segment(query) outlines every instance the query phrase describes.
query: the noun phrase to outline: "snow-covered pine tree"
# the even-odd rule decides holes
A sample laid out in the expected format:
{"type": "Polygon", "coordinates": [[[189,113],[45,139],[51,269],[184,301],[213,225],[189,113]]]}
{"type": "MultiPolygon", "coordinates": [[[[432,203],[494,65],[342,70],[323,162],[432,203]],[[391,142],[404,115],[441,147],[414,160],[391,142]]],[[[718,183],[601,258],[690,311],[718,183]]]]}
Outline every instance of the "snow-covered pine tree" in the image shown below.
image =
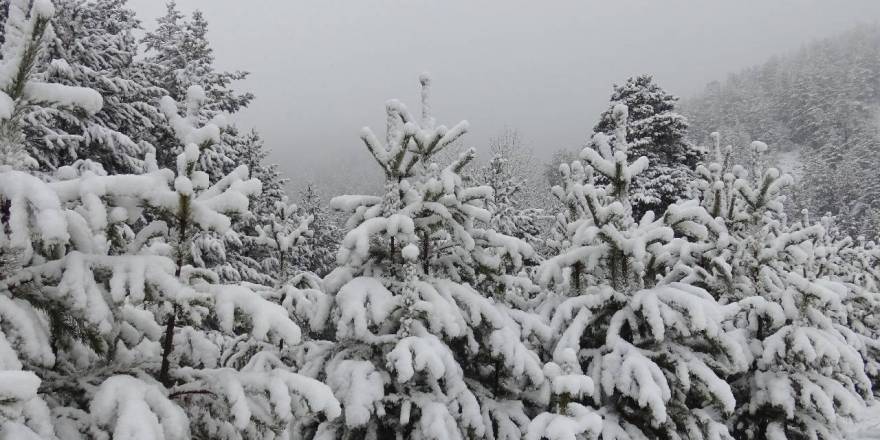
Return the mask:
{"type": "MultiPolygon", "coordinates": [[[[268,153],[256,131],[252,131],[242,137],[234,126],[226,126],[221,133],[221,143],[233,147],[235,160],[237,164],[256,170],[251,176],[265,183],[261,194],[251,197],[248,212],[234,218],[231,229],[224,235],[208,232],[196,238],[195,254],[199,266],[213,268],[225,282],[236,282],[243,281],[273,286],[283,279],[274,269],[266,265],[277,250],[275,246],[270,246],[261,238],[265,231],[273,229],[279,215],[279,205],[288,206],[284,189],[286,179],[282,178],[277,165],[264,163],[268,153]]],[[[298,250],[287,258],[299,256],[298,250]]],[[[280,217],[289,218],[291,214],[285,214],[280,217]]],[[[292,252],[292,247],[284,252],[292,252]]],[[[293,223],[300,223],[297,219],[293,223]]]]}
{"type": "Polygon", "coordinates": [[[612,139],[602,133],[595,134],[592,145],[580,153],[586,165],[580,161],[560,166],[564,184],[552,189],[565,208],[559,216],[559,254],[545,261],[540,268],[540,283],[551,289],[542,307],[552,326],[551,360],[545,368],[553,384],[553,405],[532,421],[528,438],[556,440],[582,438],[623,439],[673,438],[729,439],[724,416],[734,411],[734,397],[724,378],[744,367],[745,359],[741,348],[721,324],[732,308],[720,305],[707,291],[667,277],[676,267],[687,263],[688,241],[723,239],[724,231],[700,225],[712,222],[705,210],[693,203],[671,205],[662,218],[656,219],[650,210],[640,219],[634,218],[629,193],[633,179],[649,166],[649,160],[643,156],[632,162],[628,159],[627,107],[618,103],[611,113],[616,131],[612,139]],[[598,184],[593,172],[600,174],[602,184],[598,184]]]}
{"type": "Polygon", "coordinates": [[[475,183],[492,188],[494,196],[489,205],[491,216],[488,227],[499,232],[525,241],[534,247],[540,244],[542,232],[540,228],[542,211],[539,209],[526,207],[521,200],[526,182],[515,176],[510,162],[511,158],[503,153],[496,153],[489,162],[483,168],[479,169],[474,177],[475,183]]]}
{"type": "Polygon", "coordinates": [[[234,159],[238,165],[247,165],[252,171],[253,177],[261,181],[263,189],[259,197],[253,199],[251,203],[251,211],[258,216],[265,213],[270,213],[274,211],[276,202],[281,201],[285,196],[285,186],[289,180],[283,177],[278,165],[268,162],[269,151],[265,146],[263,139],[256,130],[251,130],[244,134],[240,134],[236,126],[228,126],[223,130],[223,134],[239,141],[231,141],[230,145],[235,149],[234,159]]]}
{"type": "Polygon", "coordinates": [[[548,209],[553,202],[546,197],[550,187],[544,174],[544,168],[535,165],[541,162],[535,155],[533,150],[518,130],[511,128],[506,128],[488,140],[489,159],[495,156],[503,156],[507,161],[508,170],[514,180],[521,183],[518,199],[522,206],[538,209],[548,209]]]}
{"type": "Polygon", "coordinates": [[[201,11],[195,11],[188,21],[177,9],[176,2],[172,1],[166,4],[166,14],[157,19],[157,27],[145,35],[142,40],[147,52],[146,63],[148,71],[152,72],[157,85],[165,89],[172,98],[180,100],[184,98],[189,87],[193,85],[199,85],[203,87],[208,98],[204,110],[208,112],[234,113],[247,106],[253,99],[253,95],[249,93],[238,94],[232,87],[232,82],[246,78],[249,73],[240,71],[230,72],[219,72],[215,70],[213,52],[207,39],[208,24],[201,11]]]}
{"type": "MultiPolygon", "coordinates": [[[[880,268],[880,251],[873,242],[867,241],[862,237],[855,239],[845,234],[838,226],[835,218],[831,216],[824,216],[819,220],[824,232],[815,242],[816,249],[812,263],[812,271],[819,277],[828,278],[844,283],[849,291],[842,300],[847,316],[846,322],[837,324],[845,334],[851,331],[859,340],[850,343],[858,349],[865,363],[865,371],[871,381],[875,397],[880,391],[880,268]]],[[[810,224],[809,218],[805,218],[802,224],[810,224]]]]}
{"type": "MultiPolygon", "coordinates": [[[[275,349],[280,340],[296,345],[301,332],[283,308],[241,285],[218,284],[214,273],[191,266],[188,243],[195,229],[226,229],[231,221],[224,213],[241,213],[247,209],[247,195],[259,190],[259,182],[248,178],[244,167],[212,185],[205,172],[196,169],[201,145],[216,141],[219,130],[213,125],[196,130],[176,114],[177,106],[170,98],[163,104],[186,149],[178,158],[177,172],[159,168],[152,153],[145,159],[144,175],[107,175],[102,168],[61,166],[54,174],[43,179],[12,168],[33,162],[21,154],[0,166],[0,248],[6,275],[0,282],[0,340],[3,412],[0,416],[0,437],[20,439],[159,438],[178,440],[208,436],[215,438],[271,438],[287,429],[293,415],[322,411],[331,418],[341,411],[327,386],[282,368],[275,349]],[[249,350],[241,350],[235,340],[250,340],[249,350]]],[[[50,2],[15,0],[8,3],[0,76],[5,113],[0,114],[4,152],[23,152],[18,103],[28,99],[77,105],[87,109],[102,102],[96,91],[30,80],[39,42],[53,11],[50,2]]]]}
{"type": "MultiPolygon", "coordinates": [[[[207,39],[207,22],[198,10],[188,20],[179,12],[175,3],[169,2],[165,16],[159,18],[157,28],[145,35],[143,41],[147,55],[141,62],[142,68],[155,86],[164,89],[174,99],[184,99],[192,86],[198,86],[205,92],[198,101],[200,105],[186,110],[188,118],[199,123],[207,123],[219,115],[235,112],[245,107],[254,97],[249,93],[236,93],[231,84],[248,76],[246,72],[223,72],[215,70],[213,52],[207,39]]],[[[282,196],[284,182],[273,165],[264,162],[267,154],[262,141],[254,132],[242,133],[233,125],[228,125],[221,134],[220,142],[200,155],[200,167],[214,181],[228,174],[242,164],[251,165],[256,177],[266,180],[266,195],[254,200],[254,210],[242,217],[234,219],[234,227],[226,234],[206,233],[196,239],[196,243],[202,251],[201,265],[215,269],[224,281],[236,282],[243,280],[272,285],[276,280],[259,265],[266,257],[246,236],[258,236],[256,225],[268,226],[282,196]]],[[[166,124],[167,132],[161,133],[156,140],[159,164],[172,167],[182,147],[166,124]]]]}
{"type": "MultiPolygon", "coordinates": [[[[839,439],[848,419],[858,414],[870,392],[870,383],[865,374],[865,364],[858,350],[863,345],[859,335],[849,329],[846,301],[854,292],[845,282],[827,271],[827,252],[833,251],[822,243],[824,229],[821,225],[786,221],[781,192],[792,180],[774,168],[763,168],[759,159],[751,171],[731,163],[731,147],[723,154],[714,133],[716,162],[698,168],[701,204],[729,231],[729,245],[707,254],[696,275],[720,301],[740,304],[740,311],[731,326],[749,356],[748,368],[728,379],[736,397],[736,410],[729,424],[734,437],[744,439],[839,439]]],[[[751,148],[758,157],[767,150],[766,143],[753,142],[751,148]]]]}
{"type": "MultiPolygon", "coordinates": [[[[30,100],[65,101],[70,105],[81,105],[86,108],[100,102],[90,90],[75,89],[34,81],[33,76],[42,46],[44,36],[55,9],[49,1],[13,0],[3,3],[3,40],[0,49],[0,160],[0,280],[0,391],[0,437],[33,440],[55,437],[48,404],[39,393],[41,378],[31,367],[44,368],[53,366],[56,358],[52,344],[63,345],[64,339],[51,340],[44,317],[52,315],[42,313],[53,301],[29,286],[14,293],[10,288],[34,254],[31,221],[27,203],[34,201],[35,210],[56,208],[40,218],[39,232],[54,239],[65,239],[70,236],[57,225],[63,220],[57,199],[40,197],[40,180],[20,170],[36,167],[36,161],[28,154],[21,122],[24,110],[30,100]],[[79,103],[77,97],[88,98],[79,103]]],[[[88,332],[69,332],[67,338],[88,337],[88,332]]],[[[62,306],[59,310],[63,314],[67,310],[62,306]]]]}
{"type": "Polygon", "coordinates": [[[0,138],[0,165],[7,165],[19,169],[34,168],[39,164],[29,153],[24,122],[35,105],[42,105],[75,109],[81,114],[95,114],[102,108],[102,97],[92,89],[45,82],[38,74],[46,33],[51,33],[50,21],[55,7],[47,0],[33,2],[9,1],[5,3],[5,21],[3,25],[3,40],[0,49],[3,58],[0,62],[0,138]]]}
{"type": "MultiPolygon", "coordinates": [[[[166,94],[179,101],[184,100],[191,86],[200,86],[205,93],[198,109],[200,122],[205,123],[217,115],[235,113],[248,105],[253,99],[252,93],[237,93],[232,86],[232,82],[246,78],[248,72],[233,72],[217,71],[214,66],[214,54],[207,37],[208,24],[201,12],[195,11],[188,20],[177,10],[176,2],[168,2],[166,14],[157,19],[157,27],[142,38],[146,56],[141,61],[141,69],[154,86],[162,88],[166,94]]],[[[200,157],[202,169],[214,179],[221,178],[244,161],[239,157],[247,144],[247,138],[237,134],[237,130],[225,130],[220,143],[200,157]]],[[[160,164],[171,167],[180,149],[173,134],[169,130],[155,141],[160,164]]]]}
{"type": "Polygon", "coordinates": [[[88,113],[68,106],[40,103],[28,109],[23,119],[30,153],[40,164],[41,169],[48,171],[81,158],[100,163],[108,173],[139,173],[143,156],[156,128],[165,124],[156,103],[164,93],[162,89],[149,85],[136,62],[138,47],[134,33],[139,30],[139,23],[123,0],[102,0],[91,2],[80,0],[60,0],[55,2],[58,13],[52,23],[53,34],[43,55],[48,63],[39,72],[40,80],[72,86],[88,87],[99,92],[103,98],[103,106],[100,111],[88,113]]]}
{"type": "Polygon", "coordinates": [[[321,277],[327,275],[336,265],[336,251],[342,236],[337,220],[328,211],[328,207],[314,188],[313,184],[307,184],[305,188],[301,191],[298,205],[300,216],[311,217],[311,224],[312,235],[304,237],[304,242],[296,257],[298,267],[316,274],[321,277]]]}
{"type": "Polygon", "coordinates": [[[303,268],[298,264],[302,254],[299,250],[313,232],[310,228],[311,217],[301,216],[297,205],[290,203],[286,197],[276,203],[275,210],[265,218],[266,224],[257,226],[258,237],[248,237],[256,246],[264,248],[265,257],[261,262],[262,267],[275,281],[275,285],[279,286],[288,283],[299,272],[303,272],[303,268]]]}
{"type": "Polygon", "coordinates": [[[291,304],[316,332],[330,334],[334,342],[314,341],[302,369],[326,379],[344,407],[344,418],[317,426],[314,438],[520,439],[528,421],[526,391],[543,385],[544,377],[539,359],[528,343],[541,324],[531,315],[510,309],[491,297],[505,287],[477,291],[496,282],[515,289],[517,268],[535,253],[525,242],[477,226],[490,219],[485,202],[492,197],[490,187],[464,187],[460,173],[476,154],[470,149],[442,169],[431,159],[466,131],[466,121],[449,128],[436,124],[430,110],[429,77],[422,75],[422,116],[416,119],[403,104],[395,100],[387,101],[387,130],[384,144],[366,127],[361,137],[387,178],[383,196],[343,196],[332,199],[331,207],[351,213],[338,255],[339,266],[323,280],[327,295],[322,302],[313,288],[291,297],[291,304]]]}
{"type": "Polygon", "coordinates": [[[552,153],[549,161],[544,164],[543,176],[550,188],[562,185],[562,180],[559,168],[560,164],[568,164],[578,159],[578,150],[558,149],[552,153]]]}
{"type": "Polygon", "coordinates": [[[670,204],[687,197],[688,188],[694,177],[694,169],[702,157],[701,151],[684,139],[688,127],[686,119],[675,111],[675,103],[679,99],[664,90],[647,74],[627,79],[626,84],[614,86],[609,108],[601,114],[593,132],[614,136],[616,129],[613,108],[618,104],[625,104],[629,110],[628,125],[626,135],[630,146],[629,155],[634,160],[644,155],[652,165],[642,173],[634,177],[630,194],[636,219],[651,209],[658,218],[670,204]]]}
{"type": "MultiPolygon", "coordinates": [[[[231,224],[230,218],[211,215],[210,208],[245,214],[249,196],[259,192],[259,180],[247,180],[247,166],[241,165],[229,175],[211,185],[207,173],[198,170],[200,152],[221,141],[219,127],[210,124],[196,129],[192,119],[181,117],[174,99],[166,97],[161,106],[171,123],[180,142],[187,146],[179,157],[174,187],[177,195],[171,232],[177,238],[173,245],[176,270],[181,283],[215,298],[217,317],[209,322],[202,305],[190,303],[173,303],[165,323],[159,381],[175,385],[174,392],[188,397],[186,408],[198,437],[230,439],[285,436],[295,418],[308,419],[308,413],[321,411],[331,419],[341,410],[326,385],[291,372],[278,350],[300,343],[300,330],[280,305],[266,298],[276,292],[244,284],[222,284],[212,271],[192,267],[189,242],[199,235],[199,230],[212,229],[222,234],[231,224]],[[239,329],[248,331],[240,334],[230,332],[239,329]]],[[[186,108],[191,110],[201,102],[203,94],[200,90],[191,90],[186,108]]]]}

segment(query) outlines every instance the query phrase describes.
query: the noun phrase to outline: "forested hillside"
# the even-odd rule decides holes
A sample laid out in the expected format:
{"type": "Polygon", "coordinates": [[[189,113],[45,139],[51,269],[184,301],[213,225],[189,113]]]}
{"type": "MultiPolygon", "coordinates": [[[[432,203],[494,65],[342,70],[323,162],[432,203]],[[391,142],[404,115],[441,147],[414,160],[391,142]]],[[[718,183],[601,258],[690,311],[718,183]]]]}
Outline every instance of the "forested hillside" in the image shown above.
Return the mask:
{"type": "Polygon", "coordinates": [[[682,109],[690,123],[689,137],[697,143],[707,144],[710,132],[720,132],[723,144],[746,145],[753,140],[764,141],[775,153],[780,165],[798,176],[797,188],[789,194],[795,208],[807,208],[813,215],[836,214],[845,228],[854,233],[876,236],[880,217],[880,179],[876,176],[880,162],[880,26],[860,26],[842,35],[810,44],[793,54],[774,58],[763,64],[729,76],[726,81],[710,83],[702,95],[682,102],[682,109]]]}

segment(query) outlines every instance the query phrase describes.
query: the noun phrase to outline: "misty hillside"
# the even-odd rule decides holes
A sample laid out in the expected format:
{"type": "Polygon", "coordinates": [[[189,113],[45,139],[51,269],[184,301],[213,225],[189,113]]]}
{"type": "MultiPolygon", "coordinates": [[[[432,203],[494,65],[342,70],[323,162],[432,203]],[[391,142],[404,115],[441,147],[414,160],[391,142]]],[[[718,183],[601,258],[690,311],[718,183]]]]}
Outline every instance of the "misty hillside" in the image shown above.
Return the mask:
{"type": "Polygon", "coordinates": [[[782,167],[798,177],[800,190],[792,194],[796,205],[818,215],[830,212],[839,215],[846,226],[855,232],[863,233],[876,224],[880,193],[876,171],[880,161],[880,34],[880,26],[859,26],[841,35],[812,43],[792,54],[775,57],[762,64],[731,75],[723,82],[711,82],[701,95],[684,101],[681,108],[690,122],[690,139],[707,146],[710,132],[720,132],[723,145],[742,146],[753,140],[760,140],[770,145],[782,167]]]}

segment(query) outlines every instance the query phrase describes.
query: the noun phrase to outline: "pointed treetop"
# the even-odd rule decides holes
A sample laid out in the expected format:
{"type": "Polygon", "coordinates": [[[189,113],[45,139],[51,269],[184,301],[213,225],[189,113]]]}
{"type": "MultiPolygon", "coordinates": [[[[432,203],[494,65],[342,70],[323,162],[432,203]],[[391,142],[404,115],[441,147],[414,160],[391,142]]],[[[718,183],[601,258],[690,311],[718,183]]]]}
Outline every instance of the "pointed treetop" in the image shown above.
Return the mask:
{"type": "Polygon", "coordinates": [[[431,75],[427,72],[420,73],[419,79],[421,86],[422,121],[422,124],[427,128],[433,128],[435,121],[432,115],[430,99],[431,75]]]}
{"type": "Polygon", "coordinates": [[[361,131],[361,138],[374,158],[381,167],[390,181],[410,177],[427,168],[432,157],[468,131],[468,121],[461,121],[450,129],[443,125],[435,126],[434,118],[430,115],[429,90],[430,79],[424,74],[419,78],[422,85],[422,98],[423,104],[422,121],[417,120],[400,101],[393,99],[386,102],[386,142],[383,146],[369,127],[364,127],[361,131]]]}

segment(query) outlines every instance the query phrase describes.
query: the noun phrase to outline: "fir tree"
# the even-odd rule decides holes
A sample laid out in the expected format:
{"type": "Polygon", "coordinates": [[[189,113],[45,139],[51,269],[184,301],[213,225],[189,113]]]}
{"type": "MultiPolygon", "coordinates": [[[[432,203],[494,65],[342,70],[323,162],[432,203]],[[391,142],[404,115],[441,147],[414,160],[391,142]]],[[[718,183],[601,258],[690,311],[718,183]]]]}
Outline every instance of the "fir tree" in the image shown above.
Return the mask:
{"type": "Polygon", "coordinates": [[[336,266],[336,248],[342,237],[341,231],[337,225],[337,221],[328,211],[327,207],[319,195],[315,190],[312,184],[308,184],[300,193],[300,198],[298,206],[300,215],[310,217],[312,234],[304,238],[304,244],[296,258],[296,263],[299,268],[312,272],[322,277],[328,274],[336,266]]]}
{"type": "Polygon", "coordinates": [[[140,24],[122,0],[104,0],[93,2],[78,0],[62,0],[54,2],[58,13],[52,23],[53,35],[43,56],[49,63],[38,73],[42,80],[70,86],[87,87],[98,91],[104,100],[100,111],[90,113],[63,105],[39,105],[30,108],[24,118],[30,154],[39,162],[41,169],[49,171],[79,159],[100,163],[108,173],[131,173],[140,171],[141,159],[152,141],[152,133],[164,123],[161,113],[155,105],[164,92],[146,82],[136,61],[138,49],[134,33],[140,30],[140,24]]]}
{"type": "MultiPolygon", "coordinates": [[[[179,11],[174,2],[168,2],[165,15],[157,19],[158,25],[153,31],[147,32],[142,41],[146,54],[141,63],[141,68],[151,84],[164,90],[166,94],[179,101],[184,101],[191,86],[199,86],[204,92],[196,115],[201,123],[205,123],[224,113],[231,114],[247,106],[254,99],[251,93],[237,93],[232,87],[232,82],[246,78],[248,72],[220,72],[215,69],[213,52],[207,39],[207,23],[202,14],[197,10],[188,21],[179,11]]],[[[219,179],[240,163],[241,151],[248,141],[236,135],[237,130],[227,130],[219,143],[200,157],[202,168],[214,179],[219,179]]],[[[155,142],[160,164],[170,167],[181,150],[170,128],[164,133],[159,133],[155,142]]]]}
{"type": "Polygon", "coordinates": [[[224,112],[234,113],[247,106],[254,97],[251,93],[238,94],[231,88],[232,82],[246,78],[249,73],[240,71],[230,72],[217,72],[214,67],[214,55],[207,38],[208,24],[201,12],[196,11],[188,21],[178,10],[175,2],[171,1],[166,4],[166,14],[157,19],[158,26],[152,31],[147,33],[142,40],[147,53],[144,65],[158,87],[162,87],[173,99],[182,100],[186,95],[187,89],[193,85],[199,85],[204,89],[207,97],[203,110],[210,113],[224,112]]]}
{"type": "Polygon", "coordinates": [[[3,42],[0,51],[3,56],[0,74],[0,89],[3,93],[0,103],[0,165],[9,165],[19,169],[32,168],[38,165],[36,158],[30,155],[26,140],[25,121],[29,119],[28,114],[37,106],[61,107],[88,115],[100,111],[102,104],[101,96],[91,89],[44,82],[38,73],[45,40],[44,36],[49,28],[54,8],[49,1],[39,1],[32,4],[20,1],[9,1],[6,5],[6,13],[3,28],[3,42]]]}
{"type": "Polygon", "coordinates": [[[634,178],[631,191],[633,210],[637,219],[649,210],[657,216],[661,215],[669,205],[687,196],[688,187],[693,178],[693,170],[701,159],[701,152],[694,146],[684,141],[688,126],[686,119],[675,111],[676,97],[659,87],[650,75],[643,75],[628,79],[624,85],[615,85],[611,98],[611,106],[601,116],[593,131],[613,136],[617,129],[612,110],[616,104],[625,104],[629,110],[626,140],[631,146],[627,153],[633,158],[647,157],[652,166],[634,178]]]}
{"type": "MultiPolygon", "coordinates": [[[[145,435],[182,440],[192,436],[235,439],[284,435],[294,413],[306,415],[318,410],[333,418],[341,409],[325,385],[283,369],[276,346],[283,340],[291,346],[299,342],[300,330],[283,309],[245,286],[220,284],[212,271],[192,267],[189,243],[195,232],[203,228],[222,232],[232,223],[226,214],[245,213],[249,196],[259,191],[259,181],[248,179],[245,167],[214,183],[197,167],[200,151],[217,142],[219,130],[215,125],[194,129],[193,120],[179,117],[176,103],[169,98],[161,104],[185,148],[174,171],[160,168],[149,148],[141,174],[107,174],[103,167],[77,162],[37,176],[13,168],[34,163],[25,156],[9,154],[0,169],[0,249],[6,274],[0,282],[0,355],[3,402],[0,437],[21,439],[126,438],[145,435]],[[248,339],[249,345],[243,352],[233,341],[248,339]]],[[[99,111],[101,98],[94,90],[41,82],[33,76],[42,37],[53,11],[50,3],[10,1],[5,23],[0,75],[6,112],[0,115],[4,152],[24,152],[20,112],[26,102],[56,103],[99,111]]],[[[199,90],[188,93],[197,101],[199,90]]]]}
{"type": "Polygon", "coordinates": [[[493,188],[493,200],[490,205],[491,218],[488,227],[499,232],[525,241],[534,246],[540,243],[541,210],[527,207],[521,200],[526,182],[516,177],[509,156],[500,153],[494,155],[488,164],[479,170],[474,179],[477,183],[493,188]]]}
{"type": "Polygon", "coordinates": [[[734,396],[724,377],[742,369],[746,359],[734,337],[721,326],[731,309],[721,306],[706,290],[680,282],[674,269],[688,264],[688,242],[723,236],[722,230],[697,226],[712,221],[705,211],[692,203],[670,206],[662,218],[655,219],[651,211],[636,222],[629,195],[632,180],[650,165],[644,156],[631,163],[628,159],[627,107],[618,103],[611,112],[616,130],[612,143],[600,132],[592,140],[597,149],[586,148],[580,153],[587,166],[578,161],[562,166],[563,185],[553,188],[565,207],[558,220],[565,224],[559,241],[561,252],[543,263],[540,270],[541,284],[553,288],[541,306],[550,320],[553,340],[549,370],[553,372],[554,405],[532,421],[528,438],[567,439],[576,436],[613,439],[683,438],[729,439],[723,416],[735,410],[734,396]],[[593,172],[603,176],[598,186],[593,172]]]}
{"type": "MultiPolygon", "coordinates": [[[[741,311],[732,323],[744,347],[751,347],[747,369],[728,378],[736,396],[737,408],[729,425],[735,437],[744,439],[763,438],[782,439],[809,438],[832,439],[841,436],[848,419],[858,414],[870,389],[864,362],[858,350],[862,343],[849,328],[845,302],[851,291],[842,279],[823,272],[829,248],[822,245],[823,227],[802,222],[789,223],[784,213],[781,192],[791,181],[791,177],[758,165],[749,170],[731,164],[729,147],[723,154],[714,133],[716,162],[699,168],[702,205],[730,231],[730,240],[715,250],[704,253],[703,267],[694,275],[723,301],[740,303],[741,311]]],[[[757,156],[767,151],[767,145],[754,141],[751,146],[757,156]]]]}
{"type": "MultiPolygon", "coordinates": [[[[279,213],[279,204],[289,206],[284,190],[286,180],[281,176],[277,165],[265,163],[268,152],[265,148],[262,140],[256,131],[252,131],[242,137],[234,126],[228,126],[221,133],[221,142],[232,147],[234,164],[243,165],[254,170],[253,177],[261,181],[263,190],[258,196],[251,197],[249,211],[243,215],[235,217],[230,232],[222,236],[210,233],[197,237],[198,247],[204,249],[211,258],[198,262],[204,267],[214,268],[223,279],[229,281],[246,281],[271,286],[284,279],[275,269],[268,267],[270,254],[276,250],[273,246],[267,246],[263,238],[264,232],[273,228],[279,213]]],[[[232,172],[234,167],[223,172],[232,172]]],[[[299,256],[298,251],[292,257],[299,256]]]]}
{"type": "MultiPolygon", "coordinates": [[[[268,256],[253,240],[260,235],[256,227],[270,228],[273,221],[269,218],[276,213],[276,205],[282,201],[284,181],[275,166],[264,162],[268,153],[256,132],[240,133],[236,127],[225,123],[225,113],[233,113],[247,106],[254,97],[249,93],[238,94],[232,87],[232,83],[247,76],[247,72],[220,72],[215,69],[213,52],[207,39],[207,22],[198,10],[188,20],[178,11],[175,2],[169,2],[165,16],[159,17],[157,29],[146,34],[142,41],[147,52],[141,66],[156,87],[162,87],[173,99],[182,99],[195,86],[204,92],[197,99],[189,100],[199,105],[186,108],[187,118],[202,124],[211,122],[224,127],[219,142],[199,156],[200,167],[214,181],[222,178],[243,164],[254,170],[255,176],[266,181],[265,194],[254,200],[254,210],[234,219],[235,227],[223,236],[211,231],[200,234],[194,241],[194,255],[199,266],[214,269],[224,281],[238,282],[242,280],[273,285],[279,280],[271,275],[262,264],[268,256]]],[[[165,124],[166,131],[156,141],[160,164],[171,166],[182,147],[175,137],[173,124],[165,124]]]]}
{"type": "Polygon", "coordinates": [[[449,128],[436,124],[430,112],[429,77],[421,76],[423,111],[420,119],[415,117],[397,100],[388,101],[386,141],[382,144],[370,129],[364,129],[361,137],[386,176],[386,192],[381,196],[339,196],[331,202],[333,207],[351,214],[338,256],[339,265],[323,282],[329,296],[318,302],[314,290],[304,290],[292,299],[316,332],[333,336],[333,343],[314,342],[303,369],[330,378],[330,385],[345,407],[344,419],[317,426],[315,436],[383,438],[520,438],[528,420],[522,390],[543,386],[544,378],[538,358],[524,339],[531,336],[536,321],[492,299],[493,292],[515,287],[515,277],[505,277],[535,253],[528,245],[516,239],[476,226],[490,218],[485,205],[492,192],[488,187],[464,187],[460,173],[475,156],[470,149],[442,169],[431,159],[466,131],[466,121],[449,128]],[[495,283],[500,285],[484,292],[475,290],[495,283]]]}

